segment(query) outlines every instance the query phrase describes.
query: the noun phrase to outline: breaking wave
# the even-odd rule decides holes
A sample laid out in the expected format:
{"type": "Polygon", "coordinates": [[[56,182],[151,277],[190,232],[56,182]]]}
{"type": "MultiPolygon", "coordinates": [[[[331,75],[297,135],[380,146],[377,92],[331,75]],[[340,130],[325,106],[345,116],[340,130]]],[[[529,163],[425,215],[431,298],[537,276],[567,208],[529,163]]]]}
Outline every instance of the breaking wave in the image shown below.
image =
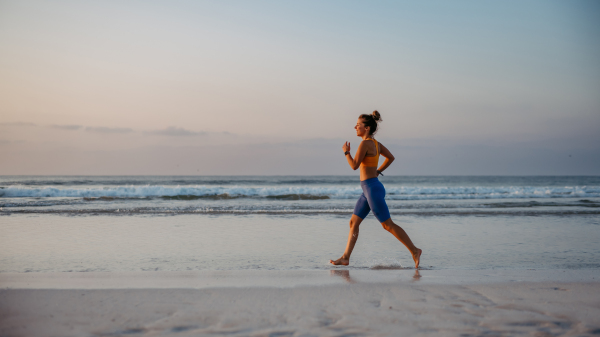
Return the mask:
{"type": "MultiPolygon", "coordinates": [[[[209,186],[204,185],[188,186],[163,186],[151,185],[139,186],[133,185],[123,186],[72,188],[48,187],[30,187],[15,185],[0,188],[0,198],[50,198],[54,197],[85,198],[89,200],[96,198],[108,199],[113,198],[162,198],[174,200],[215,199],[248,198],[263,198],[285,200],[353,199],[358,197],[363,191],[358,187],[322,186],[209,186]]],[[[481,186],[469,187],[439,187],[391,186],[386,188],[387,192],[386,199],[397,200],[431,200],[454,199],[516,199],[539,198],[591,198],[600,197],[600,186],[567,186],[563,187],[549,186],[522,186],[488,187],[481,186]]]]}

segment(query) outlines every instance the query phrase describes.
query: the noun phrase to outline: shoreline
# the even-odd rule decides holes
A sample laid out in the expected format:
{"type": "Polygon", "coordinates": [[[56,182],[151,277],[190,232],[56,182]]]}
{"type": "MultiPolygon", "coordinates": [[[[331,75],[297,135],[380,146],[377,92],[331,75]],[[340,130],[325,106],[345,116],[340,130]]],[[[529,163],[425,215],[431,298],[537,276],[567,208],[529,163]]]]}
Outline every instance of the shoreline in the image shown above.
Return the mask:
{"type": "Polygon", "coordinates": [[[400,284],[413,283],[437,285],[468,285],[513,283],[526,282],[591,283],[600,282],[600,269],[542,269],[538,270],[524,269],[502,269],[462,270],[452,269],[438,270],[422,269],[417,272],[413,268],[401,269],[354,269],[333,267],[328,270],[258,270],[202,271],[179,272],[159,271],[119,272],[82,272],[0,273],[0,289],[200,289],[223,288],[283,288],[328,286],[349,283],[369,284],[392,283],[400,284]]]}

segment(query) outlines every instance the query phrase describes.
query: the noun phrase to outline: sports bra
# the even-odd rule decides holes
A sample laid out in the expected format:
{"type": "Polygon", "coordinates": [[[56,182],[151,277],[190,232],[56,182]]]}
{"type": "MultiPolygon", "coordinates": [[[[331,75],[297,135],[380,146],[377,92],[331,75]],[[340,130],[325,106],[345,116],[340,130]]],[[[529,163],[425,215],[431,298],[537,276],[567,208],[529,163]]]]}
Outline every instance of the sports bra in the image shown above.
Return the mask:
{"type": "Polygon", "coordinates": [[[377,141],[375,139],[371,139],[375,142],[376,150],[376,155],[374,156],[365,156],[362,161],[360,166],[369,167],[377,167],[380,153],[379,154],[379,149],[377,141]]]}

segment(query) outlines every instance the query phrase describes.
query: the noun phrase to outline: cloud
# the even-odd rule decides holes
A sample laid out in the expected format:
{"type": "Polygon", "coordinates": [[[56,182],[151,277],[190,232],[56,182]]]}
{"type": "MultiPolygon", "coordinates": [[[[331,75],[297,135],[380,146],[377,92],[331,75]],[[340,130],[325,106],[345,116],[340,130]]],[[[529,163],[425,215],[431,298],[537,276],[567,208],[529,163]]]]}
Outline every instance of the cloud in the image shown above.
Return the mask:
{"type": "Polygon", "coordinates": [[[182,128],[173,127],[169,127],[165,129],[149,131],[145,132],[145,134],[153,135],[172,136],[195,136],[204,135],[207,133],[203,132],[199,132],[187,130],[182,128]]]}
{"type": "Polygon", "coordinates": [[[22,144],[27,142],[24,140],[13,140],[13,141],[5,139],[0,139],[0,145],[17,144],[22,144]]]}
{"type": "Polygon", "coordinates": [[[65,130],[78,130],[82,128],[83,128],[83,126],[77,125],[52,125],[49,127],[53,128],[65,130]]]}
{"type": "Polygon", "coordinates": [[[7,126],[19,126],[23,127],[24,125],[25,127],[38,126],[34,123],[24,122],[7,122],[5,123],[0,123],[0,125],[7,126]]]}
{"type": "Polygon", "coordinates": [[[109,134],[120,134],[133,132],[133,130],[129,128],[119,128],[99,127],[87,127],[86,126],[85,131],[90,132],[102,133],[109,134]]]}

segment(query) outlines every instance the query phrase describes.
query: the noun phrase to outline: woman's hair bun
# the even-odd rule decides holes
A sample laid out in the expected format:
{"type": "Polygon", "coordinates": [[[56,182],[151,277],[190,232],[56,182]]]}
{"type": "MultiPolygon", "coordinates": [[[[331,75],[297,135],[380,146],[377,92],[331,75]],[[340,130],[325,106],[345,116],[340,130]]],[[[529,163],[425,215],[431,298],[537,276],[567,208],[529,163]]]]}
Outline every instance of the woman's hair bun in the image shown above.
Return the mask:
{"type": "Polygon", "coordinates": [[[365,126],[370,128],[370,135],[374,135],[377,132],[378,122],[382,120],[380,115],[378,111],[376,110],[369,115],[365,114],[359,115],[362,120],[365,126]]]}
{"type": "Polygon", "coordinates": [[[372,113],[373,118],[375,121],[379,121],[382,120],[380,114],[377,110],[374,110],[372,113]]]}

